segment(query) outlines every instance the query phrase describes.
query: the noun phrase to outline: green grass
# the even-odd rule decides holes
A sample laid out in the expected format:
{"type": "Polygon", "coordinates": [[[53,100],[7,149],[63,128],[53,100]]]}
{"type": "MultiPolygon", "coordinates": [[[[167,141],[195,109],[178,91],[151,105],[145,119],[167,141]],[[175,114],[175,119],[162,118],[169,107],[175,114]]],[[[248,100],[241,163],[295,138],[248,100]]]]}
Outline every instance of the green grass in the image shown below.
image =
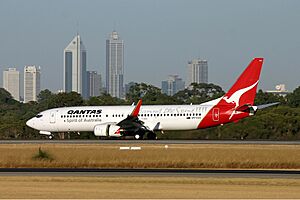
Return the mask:
{"type": "Polygon", "coordinates": [[[35,154],[32,158],[35,160],[43,160],[52,161],[53,159],[51,155],[46,151],[43,151],[41,147],[39,147],[38,151],[39,152],[35,154]]]}
{"type": "Polygon", "coordinates": [[[223,168],[238,169],[300,169],[300,145],[236,145],[214,144],[169,145],[169,149],[165,149],[164,144],[158,144],[154,145],[146,144],[135,144],[130,146],[142,146],[142,151],[119,150],[120,146],[129,146],[131,145],[109,144],[90,144],[86,145],[68,144],[44,144],[40,145],[30,144],[6,144],[0,146],[0,167],[4,168],[37,167],[86,168],[181,168],[210,168],[219,169],[223,168]]]}

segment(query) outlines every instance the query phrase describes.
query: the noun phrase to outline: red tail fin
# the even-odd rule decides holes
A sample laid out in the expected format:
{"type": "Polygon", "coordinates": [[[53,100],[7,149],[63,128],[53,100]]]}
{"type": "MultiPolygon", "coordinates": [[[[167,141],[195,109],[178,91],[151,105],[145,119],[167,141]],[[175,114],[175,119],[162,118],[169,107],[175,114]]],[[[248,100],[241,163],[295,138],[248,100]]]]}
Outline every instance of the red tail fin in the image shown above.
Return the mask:
{"type": "Polygon", "coordinates": [[[234,121],[237,121],[250,115],[250,113],[246,111],[249,107],[253,105],[260,74],[263,62],[263,58],[254,58],[247,68],[244,71],[237,80],[227,93],[218,101],[212,107],[199,123],[198,128],[204,128],[218,125],[223,124],[234,121]]]}
{"type": "Polygon", "coordinates": [[[254,100],[256,93],[258,83],[261,70],[263,62],[263,58],[254,58],[252,61],[240,76],[234,84],[226,94],[225,94],[223,99],[228,103],[236,103],[235,107],[241,106],[246,104],[250,105],[254,105],[254,100]]]}

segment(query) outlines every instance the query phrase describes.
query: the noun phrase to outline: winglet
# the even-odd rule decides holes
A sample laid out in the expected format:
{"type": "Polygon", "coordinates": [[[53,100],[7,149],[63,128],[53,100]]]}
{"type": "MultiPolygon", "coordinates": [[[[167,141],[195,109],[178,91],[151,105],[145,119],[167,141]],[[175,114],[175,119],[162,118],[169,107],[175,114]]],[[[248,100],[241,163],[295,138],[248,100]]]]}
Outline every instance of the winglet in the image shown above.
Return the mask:
{"type": "Polygon", "coordinates": [[[137,104],[133,111],[132,112],[130,116],[135,117],[137,117],[139,113],[141,105],[142,105],[142,99],[140,99],[137,104]]]}

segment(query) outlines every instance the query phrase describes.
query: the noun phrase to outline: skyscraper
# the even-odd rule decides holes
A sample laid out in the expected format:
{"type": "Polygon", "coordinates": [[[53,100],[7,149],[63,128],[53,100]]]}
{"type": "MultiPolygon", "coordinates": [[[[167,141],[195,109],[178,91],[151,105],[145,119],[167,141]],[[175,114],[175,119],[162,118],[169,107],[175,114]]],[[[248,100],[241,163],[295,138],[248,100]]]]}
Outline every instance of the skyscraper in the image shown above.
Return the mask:
{"type": "Polygon", "coordinates": [[[178,92],[179,91],[184,89],[185,84],[183,80],[177,75],[169,75],[168,80],[162,81],[162,85],[161,90],[162,88],[162,93],[166,94],[170,96],[172,96],[178,92]]]}
{"type": "Polygon", "coordinates": [[[102,88],[102,83],[101,76],[99,73],[98,75],[96,71],[87,71],[87,75],[88,91],[88,97],[90,97],[99,96],[102,88]]]}
{"type": "Polygon", "coordinates": [[[187,86],[188,86],[192,83],[208,83],[208,64],[207,60],[196,59],[192,59],[194,60],[188,62],[188,69],[187,86]]]}
{"type": "Polygon", "coordinates": [[[87,60],[86,62],[87,53],[80,36],[76,35],[74,38],[64,50],[64,73],[63,80],[64,84],[63,88],[64,92],[69,92],[74,91],[80,94],[85,98],[87,97],[87,89],[86,70],[87,60]]]}
{"type": "Polygon", "coordinates": [[[4,71],[3,72],[3,88],[7,90],[12,96],[15,100],[20,101],[20,75],[19,71],[16,70],[16,68],[9,68],[4,71]]]}
{"type": "Polygon", "coordinates": [[[32,66],[25,66],[24,69],[24,102],[26,103],[30,101],[37,101],[37,97],[40,92],[40,67],[32,66]]]}
{"type": "Polygon", "coordinates": [[[106,87],[107,91],[111,96],[119,98],[123,98],[124,96],[124,82],[123,84],[124,78],[124,41],[120,39],[119,34],[115,31],[113,31],[110,36],[110,38],[106,40],[106,87]]]}

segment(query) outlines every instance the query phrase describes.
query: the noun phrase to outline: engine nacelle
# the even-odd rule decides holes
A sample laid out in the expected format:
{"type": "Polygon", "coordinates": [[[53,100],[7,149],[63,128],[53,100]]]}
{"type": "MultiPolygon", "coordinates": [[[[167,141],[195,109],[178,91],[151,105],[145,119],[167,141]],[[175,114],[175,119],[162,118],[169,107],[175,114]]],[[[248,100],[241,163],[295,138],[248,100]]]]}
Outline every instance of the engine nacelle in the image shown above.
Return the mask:
{"type": "Polygon", "coordinates": [[[50,136],[51,134],[51,132],[47,131],[39,131],[39,134],[46,135],[50,136]]]}
{"type": "Polygon", "coordinates": [[[94,128],[94,135],[96,136],[113,137],[121,137],[120,128],[121,127],[113,124],[103,124],[101,125],[96,125],[94,128]]]}

